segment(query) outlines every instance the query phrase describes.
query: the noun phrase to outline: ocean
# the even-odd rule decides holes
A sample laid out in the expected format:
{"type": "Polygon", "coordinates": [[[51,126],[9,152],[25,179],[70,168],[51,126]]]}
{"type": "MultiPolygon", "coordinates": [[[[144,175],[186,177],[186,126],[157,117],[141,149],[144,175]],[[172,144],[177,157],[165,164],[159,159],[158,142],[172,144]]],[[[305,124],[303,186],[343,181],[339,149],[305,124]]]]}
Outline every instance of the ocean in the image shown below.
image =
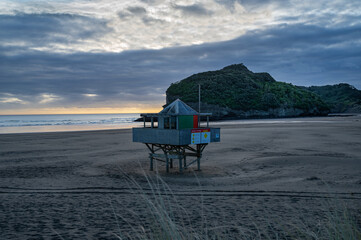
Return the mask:
{"type": "MultiPolygon", "coordinates": [[[[115,129],[123,129],[135,127],[142,127],[144,122],[135,122],[133,121],[140,117],[140,114],[136,113],[131,114],[70,114],[48,115],[0,115],[0,134],[13,133],[48,132],[81,131],[115,129]]],[[[277,124],[279,123],[296,124],[308,122],[315,122],[332,123],[332,118],[327,118],[323,117],[321,118],[297,118],[275,119],[254,119],[234,120],[230,120],[211,122],[211,125],[216,127],[220,125],[249,124],[277,124]]],[[[205,127],[206,122],[202,122],[202,126],[205,127]]],[[[354,115],[360,117],[361,115],[354,115]]]]}
{"type": "Polygon", "coordinates": [[[135,122],[133,121],[141,116],[133,113],[131,114],[70,114],[48,115],[0,115],[0,133],[16,133],[39,132],[77,131],[96,130],[111,129],[121,129],[142,126],[143,123],[135,122]]]}

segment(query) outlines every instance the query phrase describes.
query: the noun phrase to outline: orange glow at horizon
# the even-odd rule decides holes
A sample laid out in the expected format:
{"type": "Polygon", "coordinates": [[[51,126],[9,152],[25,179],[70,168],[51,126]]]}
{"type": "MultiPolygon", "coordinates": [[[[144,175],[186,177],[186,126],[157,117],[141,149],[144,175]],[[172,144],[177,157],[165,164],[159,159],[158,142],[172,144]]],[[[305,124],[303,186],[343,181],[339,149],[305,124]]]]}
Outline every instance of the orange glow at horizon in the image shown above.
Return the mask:
{"type": "Polygon", "coordinates": [[[27,115],[48,114],[109,114],[132,113],[157,113],[163,109],[161,107],[155,108],[138,107],[120,108],[78,108],[72,107],[74,108],[52,108],[30,109],[20,109],[4,110],[0,110],[0,115],[27,115]]]}

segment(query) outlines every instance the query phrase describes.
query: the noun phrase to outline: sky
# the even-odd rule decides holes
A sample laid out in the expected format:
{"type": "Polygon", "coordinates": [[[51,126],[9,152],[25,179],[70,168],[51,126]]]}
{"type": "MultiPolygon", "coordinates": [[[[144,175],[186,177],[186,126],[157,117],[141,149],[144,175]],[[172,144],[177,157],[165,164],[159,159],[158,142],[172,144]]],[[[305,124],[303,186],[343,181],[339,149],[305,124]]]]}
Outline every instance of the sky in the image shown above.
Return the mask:
{"type": "Polygon", "coordinates": [[[269,72],[276,80],[303,86],[348,83],[361,90],[361,1],[357,0],[272,0],[187,0],[181,1],[163,0],[0,0],[0,114],[112,113],[158,112],[165,103],[165,92],[169,85],[196,73],[221,69],[227,65],[242,63],[254,72],[269,72]]]}

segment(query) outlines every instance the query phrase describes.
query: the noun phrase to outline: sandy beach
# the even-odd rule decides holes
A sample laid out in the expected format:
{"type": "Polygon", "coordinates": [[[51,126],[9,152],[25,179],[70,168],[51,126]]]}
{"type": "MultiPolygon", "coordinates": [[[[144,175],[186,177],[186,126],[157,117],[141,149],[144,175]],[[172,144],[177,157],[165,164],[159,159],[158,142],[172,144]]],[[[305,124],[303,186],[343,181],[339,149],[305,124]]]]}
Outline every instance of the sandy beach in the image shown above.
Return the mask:
{"type": "Polygon", "coordinates": [[[221,127],[221,142],[211,144],[205,149],[201,165],[202,172],[194,171],[196,166],[191,167],[181,174],[175,166],[168,175],[161,163],[156,164],[158,171],[149,172],[148,152],[145,144],[133,143],[131,129],[73,132],[15,134],[0,134],[0,239],[112,239],[145,238],[158,229],[151,203],[161,196],[175,223],[195,234],[217,236],[221,239],[247,236],[256,238],[266,235],[272,238],[283,238],[316,231],[327,224],[327,216],[332,208],[345,209],[357,223],[361,226],[361,116],[345,117],[326,117],[273,120],[256,120],[239,123],[216,125],[221,127]]]}

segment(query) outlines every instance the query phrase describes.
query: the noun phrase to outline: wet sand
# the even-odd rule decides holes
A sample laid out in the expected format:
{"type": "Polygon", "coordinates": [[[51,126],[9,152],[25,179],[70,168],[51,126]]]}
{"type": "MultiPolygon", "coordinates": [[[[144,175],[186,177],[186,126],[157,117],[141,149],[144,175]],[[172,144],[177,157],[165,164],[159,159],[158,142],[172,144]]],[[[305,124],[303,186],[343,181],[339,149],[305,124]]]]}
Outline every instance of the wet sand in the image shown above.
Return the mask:
{"type": "Polygon", "coordinates": [[[293,225],[313,231],[325,223],[330,208],[339,207],[347,209],[360,225],[361,207],[361,116],[349,117],[305,118],[274,120],[251,121],[221,125],[221,143],[213,143],[206,147],[201,164],[202,172],[194,171],[197,166],[192,166],[180,175],[176,166],[167,174],[161,162],[157,164],[158,171],[150,172],[146,145],[132,142],[131,130],[115,130],[80,132],[9,134],[0,134],[0,239],[101,239],[138,238],[158,229],[151,203],[161,198],[175,222],[197,234],[220,235],[224,237],[257,236],[258,232],[269,234],[270,238],[283,237],[295,230],[289,225],[293,225]],[[165,183],[159,182],[158,175],[165,183]],[[169,189],[163,189],[166,183],[169,189]]]}

